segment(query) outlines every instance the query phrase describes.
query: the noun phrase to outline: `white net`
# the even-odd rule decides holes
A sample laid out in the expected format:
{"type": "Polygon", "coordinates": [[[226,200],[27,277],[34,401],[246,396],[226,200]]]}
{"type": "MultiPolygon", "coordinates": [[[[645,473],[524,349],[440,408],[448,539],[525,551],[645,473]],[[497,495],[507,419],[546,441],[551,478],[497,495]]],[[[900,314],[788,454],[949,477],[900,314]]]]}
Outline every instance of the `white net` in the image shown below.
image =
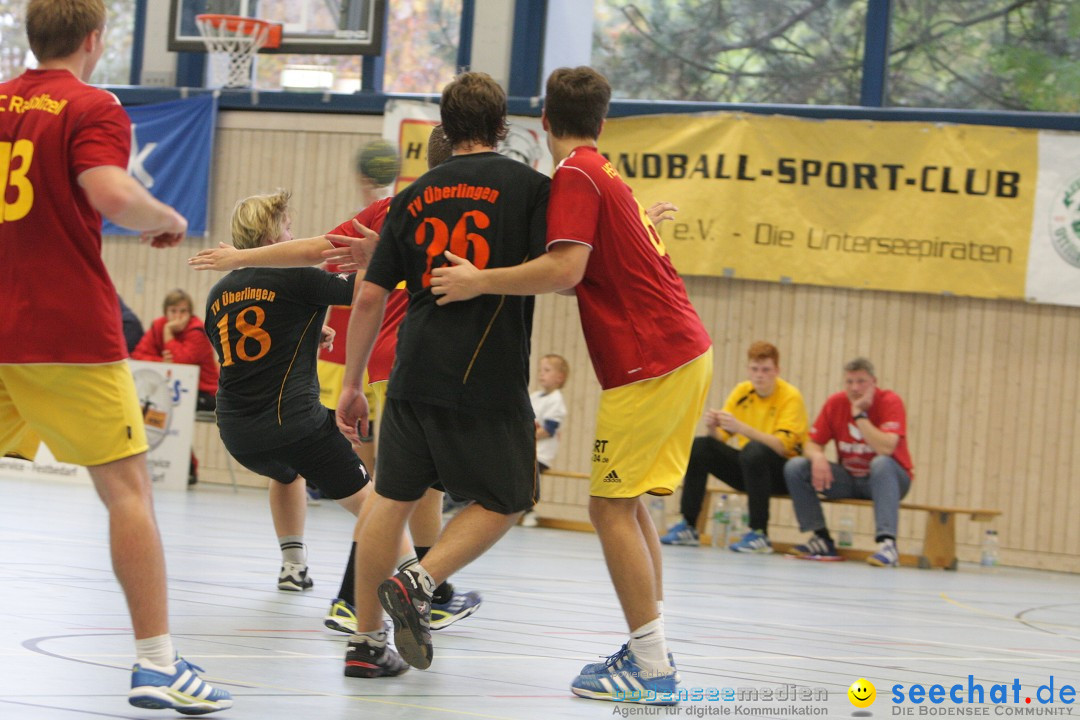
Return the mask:
{"type": "Polygon", "coordinates": [[[266,45],[271,31],[271,25],[249,18],[222,16],[198,16],[196,21],[209,55],[209,82],[212,87],[231,88],[249,88],[252,83],[252,61],[258,50],[266,45]]]}

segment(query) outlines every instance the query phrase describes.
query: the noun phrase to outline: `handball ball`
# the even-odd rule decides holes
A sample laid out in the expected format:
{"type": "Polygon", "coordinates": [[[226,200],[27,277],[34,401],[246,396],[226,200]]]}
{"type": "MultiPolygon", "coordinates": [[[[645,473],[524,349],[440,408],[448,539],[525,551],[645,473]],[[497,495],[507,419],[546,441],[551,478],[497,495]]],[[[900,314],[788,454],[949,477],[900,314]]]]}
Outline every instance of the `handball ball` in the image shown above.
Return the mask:
{"type": "Polygon", "coordinates": [[[400,160],[395,147],[385,140],[376,140],[364,146],[358,154],[356,164],[358,172],[371,180],[376,187],[383,187],[392,183],[397,176],[400,169],[400,160]]]}

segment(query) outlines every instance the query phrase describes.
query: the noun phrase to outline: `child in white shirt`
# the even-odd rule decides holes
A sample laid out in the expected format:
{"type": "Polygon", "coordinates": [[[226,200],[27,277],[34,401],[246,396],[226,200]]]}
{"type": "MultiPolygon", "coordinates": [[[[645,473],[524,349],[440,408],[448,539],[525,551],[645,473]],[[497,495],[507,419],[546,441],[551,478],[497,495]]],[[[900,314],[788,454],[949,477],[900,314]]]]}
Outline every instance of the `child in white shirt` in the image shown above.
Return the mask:
{"type": "MultiPolygon", "coordinates": [[[[553,465],[558,448],[561,427],[565,422],[567,411],[561,390],[569,375],[569,367],[565,358],[556,354],[549,354],[542,357],[539,364],[538,380],[541,389],[532,393],[530,397],[536,419],[537,463],[540,474],[545,472],[553,465]]],[[[534,510],[530,510],[522,517],[522,526],[532,527],[538,523],[534,510]]]]}

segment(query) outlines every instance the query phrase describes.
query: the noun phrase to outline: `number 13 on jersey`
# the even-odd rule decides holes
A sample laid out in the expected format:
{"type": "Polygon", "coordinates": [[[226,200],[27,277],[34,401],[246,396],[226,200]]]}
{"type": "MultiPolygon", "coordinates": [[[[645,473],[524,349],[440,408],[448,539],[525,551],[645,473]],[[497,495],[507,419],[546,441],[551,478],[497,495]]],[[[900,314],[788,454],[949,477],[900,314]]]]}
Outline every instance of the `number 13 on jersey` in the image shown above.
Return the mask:
{"type": "Polygon", "coordinates": [[[34,196],[34,189],[27,176],[33,158],[34,146],[30,140],[22,139],[14,142],[0,142],[0,222],[15,221],[20,220],[28,214],[33,204],[34,196]]]}

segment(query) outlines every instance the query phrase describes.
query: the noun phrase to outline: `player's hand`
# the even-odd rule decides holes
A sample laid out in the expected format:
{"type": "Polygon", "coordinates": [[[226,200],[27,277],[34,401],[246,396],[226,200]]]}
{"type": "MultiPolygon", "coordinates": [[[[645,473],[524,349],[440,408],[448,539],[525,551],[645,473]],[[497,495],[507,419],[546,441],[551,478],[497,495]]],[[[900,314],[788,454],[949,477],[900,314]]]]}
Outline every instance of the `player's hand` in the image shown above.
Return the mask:
{"type": "Polygon", "coordinates": [[[330,242],[342,245],[323,251],[322,255],[325,261],[338,265],[340,270],[347,272],[353,272],[365,269],[370,261],[378,244],[379,234],[353,219],[352,224],[359,237],[328,234],[323,237],[330,242]]]}
{"type": "Polygon", "coordinates": [[[469,300],[478,296],[482,293],[479,287],[481,271],[466,259],[447,251],[443,253],[451,265],[439,267],[432,270],[431,288],[433,294],[440,297],[435,303],[442,306],[452,302],[469,300]]]}
{"type": "Polygon", "coordinates": [[[143,243],[148,243],[155,248],[165,248],[177,246],[183,240],[185,233],[180,233],[142,233],[139,240],[143,243]]]}
{"type": "Polygon", "coordinates": [[[833,476],[831,467],[827,459],[823,456],[812,459],[811,463],[812,475],[812,484],[816,492],[825,492],[831,487],[833,480],[833,476]]]}
{"type": "Polygon", "coordinates": [[[205,249],[200,251],[194,256],[188,259],[189,266],[195,271],[210,270],[225,272],[243,267],[241,250],[225,243],[219,243],[218,249],[205,249]]]}
{"type": "Polygon", "coordinates": [[[368,402],[360,387],[343,386],[341,394],[339,398],[335,415],[338,428],[349,442],[353,445],[359,445],[361,436],[366,437],[370,434],[368,402]]]}
{"type": "Polygon", "coordinates": [[[653,225],[658,225],[664,221],[674,219],[674,213],[679,210],[673,203],[662,201],[656,203],[649,208],[646,213],[653,225]]]}
{"type": "Polygon", "coordinates": [[[320,336],[320,349],[324,349],[332,351],[333,347],[333,343],[336,336],[336,330],[328,325],[323,325],[320,336]]]}
{"type": "Polygon", "coordinates": [[[177,246],[183,239],[186,233],[188,225],[186,219],[173,209],[169,208],[169,216],[168,221],[158,228],[144,232],[140,234],[140,242],[149,244],[155,248],[165,248],[177,246]]]}

